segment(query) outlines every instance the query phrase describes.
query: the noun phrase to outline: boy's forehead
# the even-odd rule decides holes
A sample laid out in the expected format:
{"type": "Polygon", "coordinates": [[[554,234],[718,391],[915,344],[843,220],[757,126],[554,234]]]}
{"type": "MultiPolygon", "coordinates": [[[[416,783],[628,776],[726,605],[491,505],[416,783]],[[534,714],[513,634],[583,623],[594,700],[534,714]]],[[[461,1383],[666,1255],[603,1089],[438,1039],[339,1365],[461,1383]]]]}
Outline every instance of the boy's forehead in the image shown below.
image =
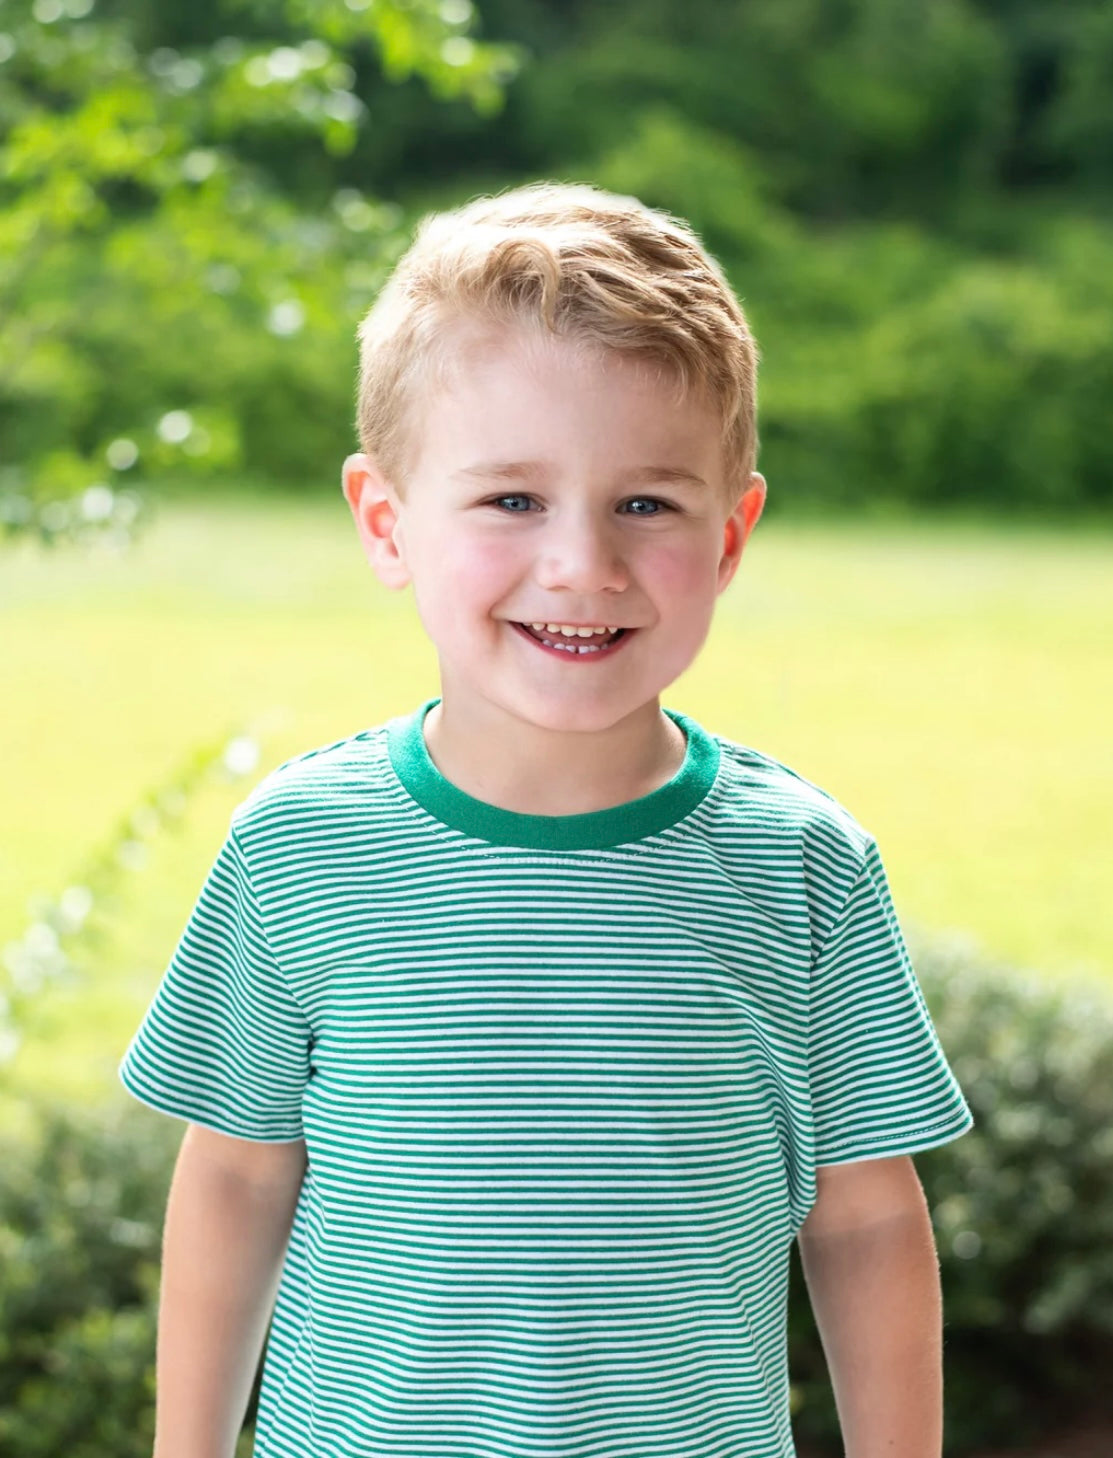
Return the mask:
{"type": "Polygon", "coordinates": [[[456,464],[461,472],[516,478],[539,474],[538,452],[566,458],[575,451],[597,451],[624,457],[632,479],[638,471],[647,482],[663,462],[700,479],[717,466],[722,456],[722,424],[714,405],[702,394],[685,389],[677,373],[662,361],[603,349],[592,342],[524,329],[462,330],[460,338],[448,340],[417,401],[417,433],[429,453],[440,458],[467,456],[456,464]]]}

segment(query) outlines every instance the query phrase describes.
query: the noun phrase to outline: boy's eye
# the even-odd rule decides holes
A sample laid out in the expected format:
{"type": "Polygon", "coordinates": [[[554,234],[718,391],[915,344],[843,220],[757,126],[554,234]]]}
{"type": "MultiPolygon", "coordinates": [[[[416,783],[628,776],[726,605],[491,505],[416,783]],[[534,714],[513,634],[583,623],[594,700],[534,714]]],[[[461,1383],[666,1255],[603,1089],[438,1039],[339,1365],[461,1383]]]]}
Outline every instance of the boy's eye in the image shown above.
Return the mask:
{"type": "MultiPolygon", "coordinates": [[[[630,514],[637,516],[654,516],[673,509],[668,503],[656,498],[643,497],[631,499],[623,504],[630,509],[630,514]],[[648,506],[649,510],[640,509],[648,506]]],[[[534,499],[527,494],[510,494],[493,499],[490,504],[505,509],[511,514],[522,514],[529,509],[529,503],[534,499]]]]}
{"type": "Polygon", "coordinates": [[[654,516],[673,509],[668,503],[656,498],[642,497],[644,498],[633,498],[625,504],[629,507],[648,506],[656,509],[650,511],[638,510],[632,510],[631,514],[638,516],[654,516]]]}

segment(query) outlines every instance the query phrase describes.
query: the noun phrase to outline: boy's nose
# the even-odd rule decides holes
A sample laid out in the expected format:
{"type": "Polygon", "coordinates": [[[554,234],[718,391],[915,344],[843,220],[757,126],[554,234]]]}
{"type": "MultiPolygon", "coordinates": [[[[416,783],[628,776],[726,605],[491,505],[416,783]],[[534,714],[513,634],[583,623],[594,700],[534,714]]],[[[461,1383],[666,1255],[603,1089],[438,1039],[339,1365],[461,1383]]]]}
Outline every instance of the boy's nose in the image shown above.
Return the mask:
{"type": "Polygon", "coordinates": [[[629,585],[629,573],[618,544],[606,527],[591,522],[570,520],[560,525],[554,525],[546,532],[538,552],[534,575],[539,586],[548,590],[564,589],[585,594],[603,591],[622,591],[629,585]]]}

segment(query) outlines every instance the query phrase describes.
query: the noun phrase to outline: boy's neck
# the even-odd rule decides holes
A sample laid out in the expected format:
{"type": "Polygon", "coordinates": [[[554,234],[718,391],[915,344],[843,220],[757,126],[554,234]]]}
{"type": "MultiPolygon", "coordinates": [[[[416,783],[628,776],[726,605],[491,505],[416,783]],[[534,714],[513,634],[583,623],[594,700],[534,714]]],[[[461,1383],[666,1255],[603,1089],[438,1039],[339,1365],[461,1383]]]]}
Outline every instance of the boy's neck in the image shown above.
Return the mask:
{"type": "Polygon", "coordinates": [[[655,791],[674,777],[684,764],[687,746],[684,732],[657,705],[647,706],[645,714],[595,734],[561,734],[541,729],[530,730],[519,722],[509,726],[483,720],[471,710],[446,709],[443,699],[424,716],[424,738],[430,757],[441,774],[460,791],[497,808],[530,815],[566,815],[590,813],[623,804],[655,791]]]}

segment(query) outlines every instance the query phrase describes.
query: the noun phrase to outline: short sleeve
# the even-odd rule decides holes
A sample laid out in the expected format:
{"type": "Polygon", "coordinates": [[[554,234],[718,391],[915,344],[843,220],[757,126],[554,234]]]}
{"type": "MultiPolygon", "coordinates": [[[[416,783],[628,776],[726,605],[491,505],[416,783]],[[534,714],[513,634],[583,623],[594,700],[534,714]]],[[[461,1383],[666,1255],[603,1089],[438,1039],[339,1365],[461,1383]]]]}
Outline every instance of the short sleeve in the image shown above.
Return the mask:
{"type": "Polygon", "coordinates": [[[233,825],[208,875],[158,990],[120,1065],[118,1074],[127,1091],[153,1108],[239,1138],[279,1142],[302,1138],[301,1100],[310,1072],[311,1031],[303,1011],[293,997],[271,948],[247,862],[233,825]]]}
{"type": "Polygon", "coordinates": [[[912,966],[893,908],[885,872],[876,845],[870,841],[860,870],[813,965],[810,1003],[809,1068],[816,1165],[833,1164],[911,1153],[949,1142],[973,1127],[973,1117],[945,1057],[912,966]]]}

